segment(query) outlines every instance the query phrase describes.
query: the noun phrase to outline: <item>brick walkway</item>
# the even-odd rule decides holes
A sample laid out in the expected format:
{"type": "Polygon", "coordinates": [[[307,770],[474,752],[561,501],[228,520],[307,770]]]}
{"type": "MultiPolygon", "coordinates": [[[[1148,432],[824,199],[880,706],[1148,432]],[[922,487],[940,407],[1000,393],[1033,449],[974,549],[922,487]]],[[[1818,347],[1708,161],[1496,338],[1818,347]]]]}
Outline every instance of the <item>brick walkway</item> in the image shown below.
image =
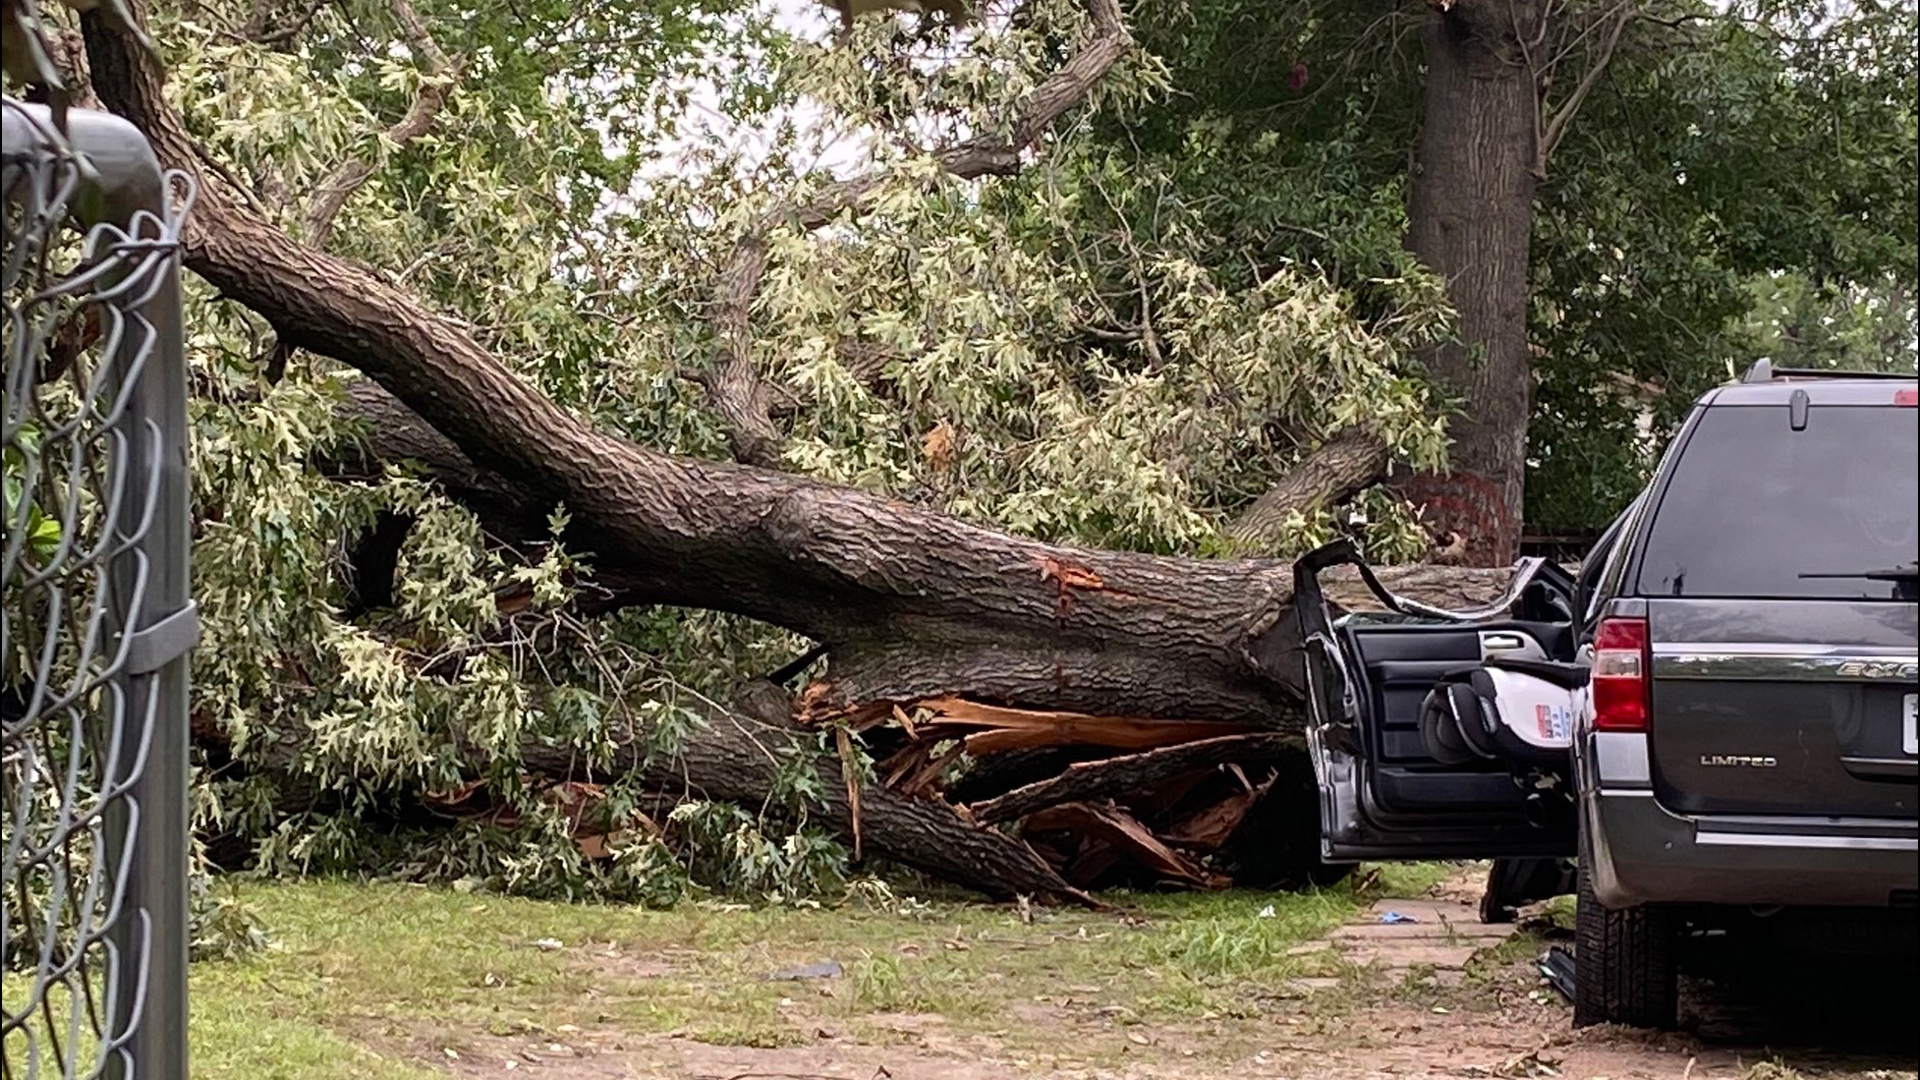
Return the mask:
{"type": "MultiPolygon", "coordinates": [[[[1333,951],[1347,963],[1371,968],[1390,981],[1399,982],[1416,969],[1431,969],[1434,981],[1443,986],[1458,986],[1464,979],[1466,966],[1479,952],[1502,943],[1516,932],[1515,924],[1488,925],[1480,921],[1476,902],[1446,898],[1460,895],[1464,890],[1449,887],[1442,898],[1388,899],[1376,902],[1359,920],[1334,930],[1325,940],[1301,945],[1290,951],[1298,956],[1333,951]],[[1406,921],[1389,921],[1395,913],[1406,921]]],[[[1338,979],[1298,979],[1302,990],[1322,989],[1338,984],[1338,979]]]]}

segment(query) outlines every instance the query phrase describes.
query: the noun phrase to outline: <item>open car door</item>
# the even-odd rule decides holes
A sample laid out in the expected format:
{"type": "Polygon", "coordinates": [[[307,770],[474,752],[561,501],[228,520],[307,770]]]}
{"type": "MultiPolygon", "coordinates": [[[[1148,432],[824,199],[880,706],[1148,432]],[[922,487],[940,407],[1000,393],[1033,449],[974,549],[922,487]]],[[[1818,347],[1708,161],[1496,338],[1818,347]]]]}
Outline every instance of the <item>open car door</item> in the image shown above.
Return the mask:
{"type": "Polygon", "coordinates": [[[1567,741],[1517,740],[1506,730],[1502,744],[1482,737],[1500,727],[1491,697],[1494,680],[1518,679],[1570,698],[1585,682],[1574,661],[1575,581],[1555,563],[1523,559],[1507,596],[1483,612],[1448,612],[1398,597],[1382,587],[1350,541],[1341,540],[1311,552],[1296,564],[1295,601],[1305,644],[1309,707],[1308,743],[1320,787],[1323,860],[1330,862],[1393,859],[1569,858],[1575,851],[1574,807],[1566,785],[1572,762],[1563,747],[1571,744],[1562,707],[1505,699],[1509,723],[1522,711],[1567,741]],[[1341,563],[1353,565],[1389,611],[1338,615],[1328,608],[1318,574],[1341,563]],[[1423,733],[1422,716],[1456,701],[1471,746],[1456,753],[1436,737],[1432,715],[1423,733]]]}

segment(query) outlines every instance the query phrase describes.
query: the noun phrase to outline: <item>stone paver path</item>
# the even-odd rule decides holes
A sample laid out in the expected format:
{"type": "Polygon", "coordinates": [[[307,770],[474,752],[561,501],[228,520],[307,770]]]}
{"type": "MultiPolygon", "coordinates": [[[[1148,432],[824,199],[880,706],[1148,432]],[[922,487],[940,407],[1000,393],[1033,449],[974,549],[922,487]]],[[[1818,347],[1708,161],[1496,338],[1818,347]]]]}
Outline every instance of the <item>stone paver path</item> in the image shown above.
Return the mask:
{"type": "MultiPolygon", "coordinates": [[[[1294,955],[1309,955],[1332,950],[1348,963],[1373,969],[1392,982],[1399,982],[1416,969],[1431,969],[1434,981],[1445,987],[1459,985],[1465,978],[1465,967],[1480,952],[1504,942],[1518,930],[1516,924],[1487,924],[1480,921],[1476,903],[1459,897],[1472,894],[1470,890],[1443,886],[1436,898],[1379,900],[1358,921],[1335,929],[1326,940],[1294,947],[1294,955]]],[[[1312,990],[1332,985],[1339,980],[1300,979],[1301,989],[1312,990]]]]}

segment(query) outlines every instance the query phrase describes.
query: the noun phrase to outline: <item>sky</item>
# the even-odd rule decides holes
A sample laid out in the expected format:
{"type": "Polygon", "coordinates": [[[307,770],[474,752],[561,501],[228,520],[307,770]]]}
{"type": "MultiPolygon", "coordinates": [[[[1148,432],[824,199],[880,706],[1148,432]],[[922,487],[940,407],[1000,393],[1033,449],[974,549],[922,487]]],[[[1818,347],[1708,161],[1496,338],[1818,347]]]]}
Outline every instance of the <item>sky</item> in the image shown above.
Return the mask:
{"type": "MultiPolygon", "coordinates": [[[[682,120],[683,134],[666,145],[663,162],[650,171],[654,175],[680,171],[688,165],[686,150],[701,145],[723,144],[743,154],[751,164],[765,158],[774,133],[788,119],[805,135],[826,136],[831,125],[824,107],[806,102],[779,111],[758,125],[746,126],[735,123],[720,109],[718,87],[710,82],[691,82],[688,115],[682,120]]],[[[771,17],[776,26],[800,38],[826,42],[832,35],[838,16],[818,0],[761,0],[757,8],[771,17]]],[[[865,157],[863,141],[852,136],[828,138],[820,165],[841,178],[857,170],[865,157]]]]}

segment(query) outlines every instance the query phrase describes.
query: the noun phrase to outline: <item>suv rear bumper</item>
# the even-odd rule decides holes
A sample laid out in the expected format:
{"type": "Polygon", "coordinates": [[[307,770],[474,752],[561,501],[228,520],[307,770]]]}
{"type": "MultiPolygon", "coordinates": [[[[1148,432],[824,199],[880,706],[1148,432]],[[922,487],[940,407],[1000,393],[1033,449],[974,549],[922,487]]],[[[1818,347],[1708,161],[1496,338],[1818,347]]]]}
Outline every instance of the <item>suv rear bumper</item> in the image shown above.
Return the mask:
{"type": "Polygon", "coordinates": [[[1585,793],[1583,820],[1593,864],[1590,871],[1598,899],[1610,908],[1649,903],[1879,907],[1911,900],[1920,881],[1920,823],[1896,820],[1847,823],[1823,819],[1807,822],[1776,818],[1694,818],[1676,814],[1661,806],[1650,789],[1598,789],[1585,793]]]}

